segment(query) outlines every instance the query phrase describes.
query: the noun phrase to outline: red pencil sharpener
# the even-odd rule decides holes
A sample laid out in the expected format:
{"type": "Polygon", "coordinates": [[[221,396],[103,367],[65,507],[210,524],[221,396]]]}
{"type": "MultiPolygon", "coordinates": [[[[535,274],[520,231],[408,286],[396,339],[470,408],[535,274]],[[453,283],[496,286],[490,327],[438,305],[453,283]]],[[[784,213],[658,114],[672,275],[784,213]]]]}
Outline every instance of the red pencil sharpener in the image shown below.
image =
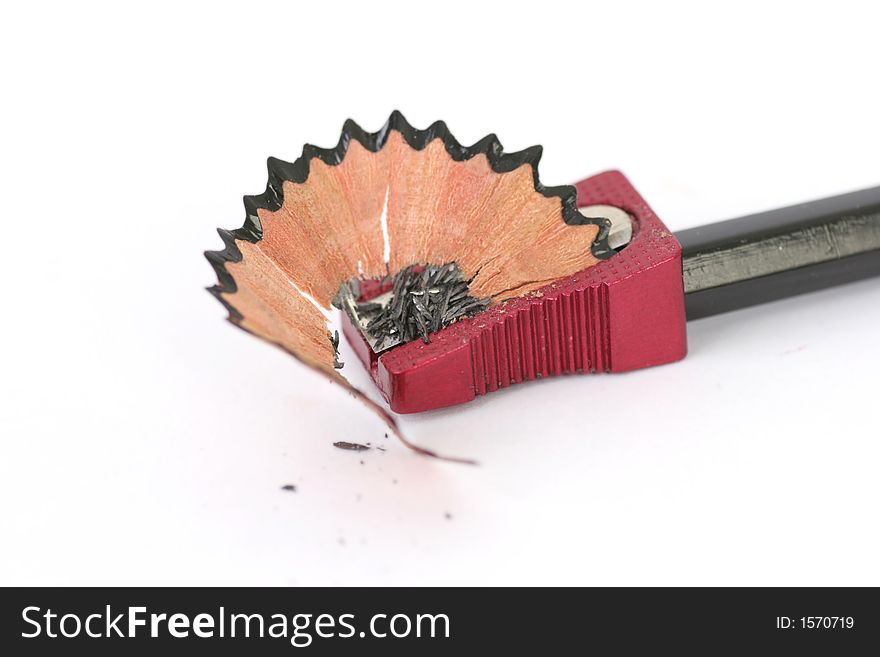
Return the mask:
{"type": "MultiPolygon", "coordinates": [[[[611,205],[626,211],[632,219],[634,233],[626,248],[604,261],[525,296],[506,301],[430,335],[429,344],[417,339],[376,355],[346,313],[342,313],[343,331],[392,410],[398,413],[414,413],[458,404],[495,390],[538,378],[576,373],[621,372],[673,362],[686,355],[686,337],[681,246],[622,173],[611,170],[576,183],[578,206],[611,205]]],[[[378,286],[363,285],[361,302],[380,292],[378,286]]]]}

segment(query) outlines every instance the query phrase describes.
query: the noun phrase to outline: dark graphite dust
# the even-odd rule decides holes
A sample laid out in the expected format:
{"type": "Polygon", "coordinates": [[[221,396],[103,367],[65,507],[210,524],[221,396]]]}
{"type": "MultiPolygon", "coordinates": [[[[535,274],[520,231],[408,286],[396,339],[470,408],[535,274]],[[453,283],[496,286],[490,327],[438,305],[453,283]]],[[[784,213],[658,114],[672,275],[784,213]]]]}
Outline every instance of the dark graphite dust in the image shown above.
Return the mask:
{"type": "Polygon", "coordinates": [[[412,265],[401,270],[393,279],[390,301],[385,305],[367,301],[357,305],[358,313],[367,320],[366,331],[375,339],[383,339],[389,336],[399,336],[404,343],[419,338],[428,344],[430,335],[462,318],[481,312],[489,305],[490,299],[478,299],[469,295],[469,284],[455,262],[442,265],[412,265]]]}

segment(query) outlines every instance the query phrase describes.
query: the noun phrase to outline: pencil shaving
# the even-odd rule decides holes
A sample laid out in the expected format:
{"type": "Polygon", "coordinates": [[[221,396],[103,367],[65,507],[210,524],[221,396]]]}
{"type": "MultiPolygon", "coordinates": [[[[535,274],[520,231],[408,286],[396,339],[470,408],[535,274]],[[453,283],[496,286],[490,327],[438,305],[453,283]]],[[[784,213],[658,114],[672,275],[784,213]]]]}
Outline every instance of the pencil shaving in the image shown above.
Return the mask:
{"type": "Polygon", "coordinates": [[[338,336],[331,335],[325,313],[334,302],[347,301],[350,311],[363,315],[363,332],[386,347],[416,339],[430,341],[430,334],[504,300],[536,291],[550,282],[593,265],[611,253],[606,241],[608,228],[602,220],[590,220],[577,213],[574,187],[545,188],[536,176],[540,147],[506,155],[493,134],[470,147],[462,147],[439,121],[423,131],[413,129],[397,111],[380,131],[368,134],[349,120],[335,149],[321,149],[308,145],[295,163],[269,159],[269,181],[265,194],[245,198],[246,224],[236,231],[219,231],[227,248],[206,254],[218,275],[218,284],[208,289],[227,307],[232,323],[283,348],[302,362],[340,384],[378,413],[405,445],[425,455],[437,456],[402,437],[391,415],[352,386],[338,371],[338,336]],[[360,282],[386,280],[391,290],[387,305],[359,298],[360,282]]]}

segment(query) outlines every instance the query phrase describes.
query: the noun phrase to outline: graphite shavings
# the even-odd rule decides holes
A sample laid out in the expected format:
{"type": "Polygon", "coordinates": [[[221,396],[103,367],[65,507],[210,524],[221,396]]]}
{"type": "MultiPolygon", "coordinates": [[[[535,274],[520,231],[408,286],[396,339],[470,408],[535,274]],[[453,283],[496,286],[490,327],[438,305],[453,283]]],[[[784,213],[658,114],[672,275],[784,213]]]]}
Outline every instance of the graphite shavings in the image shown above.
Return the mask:
{"type": "Polygon", "coordinates": [[[333,331],[335,332],[330,336],[330,341],[334,351],[334,358],[333,365],[334,369],[343,369],[344,363],[339,360],[339,342],[340,340],[338,331],[333,331]]]}
{"type": "Polygon", "coordinates": [[[352,451],[365,451],[371,448],[367,445],[343,441],[338,441],[333,443],[333,446],[339,449],[347,450],[352,451]]]}
{"type": "Polygon", "coordinates": [[[455,262],[442,265],[412,265],[401,270],[393,279],[390,299],[385,305],[369,301],[357,304],[357,313],[366,320],[365,330],[373,340],[379,341],[391,338],[405,343],[420,337],[426,344],[430,342],[429,335],[464,317],[470,316],[482,311],[489,305],[489,299],[478,299],[470,296],[467,281],[455,262]]]}

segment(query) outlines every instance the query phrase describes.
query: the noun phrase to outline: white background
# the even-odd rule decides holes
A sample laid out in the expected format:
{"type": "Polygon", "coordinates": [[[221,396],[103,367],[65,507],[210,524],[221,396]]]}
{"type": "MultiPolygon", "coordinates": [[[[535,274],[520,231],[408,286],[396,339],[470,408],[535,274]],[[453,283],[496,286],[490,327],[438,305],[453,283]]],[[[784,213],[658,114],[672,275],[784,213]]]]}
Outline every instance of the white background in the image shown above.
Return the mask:
{"type": "MultiPolygon", "coordinates": [[[[735,4],[723,11],[712,4],[543,2],[537,3],[244,3],[235,11],[219,3],[6,5],[0,12],[0,177],[3,231],[0,390],[0,584],[880,584],[878,369],[880,362],[880,282],[873,280],[689,324],[690,355],[684,362],[624,375],[562,378],[514,387],[461,407],[402,419],[403,430],[417,443],[481,461],[474,468],[424,459],[382,436],[385,428],[370,412],[281,352],[226,324],[222,307],[202,289],[214,279],[201,251],[221,247],[213,228],[240,226],[244,217],[240,196],[263,191],[266,156],[294,159],[305,141],[332,146],[347,116],[375,131],[397,107],[419,128],[442,117],[465,144],[495,131],[509,151],[543,143],[542,180],[561,185],[614,166],[624,171],[673,230],[880,183],[880,97],[876,11],[854,11],[847,3],[735,4]],[[331,447],[338,440],[387,443],[387,452],[350,453],[331,447]]],[[[351,356],[347,372],[360,384],[367,379],[351,356]]]]}

